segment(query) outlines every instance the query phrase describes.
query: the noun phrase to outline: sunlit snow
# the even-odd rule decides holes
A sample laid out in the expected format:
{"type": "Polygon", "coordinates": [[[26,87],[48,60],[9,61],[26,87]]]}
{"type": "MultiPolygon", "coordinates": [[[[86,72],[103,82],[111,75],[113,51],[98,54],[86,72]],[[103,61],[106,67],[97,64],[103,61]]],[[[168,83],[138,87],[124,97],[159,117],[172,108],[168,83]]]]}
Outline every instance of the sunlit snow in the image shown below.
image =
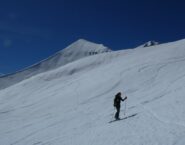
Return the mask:
{"type": "MultiPolygon", "coordinates": [[[[93,55],[76,60],[46,72],[40,73],[22,81],[15,82],[15,84],[0,90],[0,145],[184,145],[185,143],[185,77],[185,40],[182,40],[174,42],[148,47],[124,50],[93,55]],[[123,94],[123,98],[126,94],[128,97],[127,101],[122,103],[120,116],[125,118],[124,111],[126,111],[126,116],[136,115],[127,119],[110,123],[113,118],[115,111],[113,105],[114,95],[120,90],[123,94]]],[[[0,85],[3,85],[2,80],[0,80],[0,85]]],[[[22,77],[21,71],[18,77],[22,77]]],[[[77,45],[83,45],[83,42],[77,45]]],[[[92,43],[84,42],[90,45],[92,43]]]]}

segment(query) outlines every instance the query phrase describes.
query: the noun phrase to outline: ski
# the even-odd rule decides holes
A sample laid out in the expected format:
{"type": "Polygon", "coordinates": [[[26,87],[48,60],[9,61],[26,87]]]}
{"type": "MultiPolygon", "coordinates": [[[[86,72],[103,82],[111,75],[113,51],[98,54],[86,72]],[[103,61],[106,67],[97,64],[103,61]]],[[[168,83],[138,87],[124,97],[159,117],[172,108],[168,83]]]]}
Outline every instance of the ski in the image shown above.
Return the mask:
{"type": "Polygon", "coordinates": [[[137,115],[137,113],[130,115],[123,118],[112,120],[108,122],[110,123],[123,120],[133,117],[137,115]]]}

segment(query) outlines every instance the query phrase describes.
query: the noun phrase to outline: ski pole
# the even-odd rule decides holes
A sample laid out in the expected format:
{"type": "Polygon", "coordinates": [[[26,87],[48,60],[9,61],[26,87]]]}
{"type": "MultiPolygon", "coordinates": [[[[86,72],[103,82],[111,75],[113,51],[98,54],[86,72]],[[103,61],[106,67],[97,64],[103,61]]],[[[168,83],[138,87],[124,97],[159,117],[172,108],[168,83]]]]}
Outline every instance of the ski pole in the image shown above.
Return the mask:
{"type": "Polygon", "coordinates": [[[114,110],[113,114],[112,119],[114,119],[116,110],[115,106],[114,109],[114,110]]]}
{"type": "Polygon", "coordinates": [[[126,98],[125,102],[125,106],[124,113],[124,117],[126,114],[126,106],[127,102],[126,104],[127,100],[126,98]]]}

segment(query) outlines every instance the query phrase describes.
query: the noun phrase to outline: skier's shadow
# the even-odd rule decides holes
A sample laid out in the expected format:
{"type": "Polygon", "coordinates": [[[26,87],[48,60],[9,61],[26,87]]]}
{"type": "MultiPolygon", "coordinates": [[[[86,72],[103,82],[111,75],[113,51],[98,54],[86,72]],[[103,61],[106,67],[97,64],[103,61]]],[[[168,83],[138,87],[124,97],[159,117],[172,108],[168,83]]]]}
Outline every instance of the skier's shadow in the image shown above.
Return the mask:
{"type": "Polygon", "coordinates": [[[135,116],[139,113],[134,113],[136,114],[133,114],[123,118],[124,119],[130,118],[135,116]]]}

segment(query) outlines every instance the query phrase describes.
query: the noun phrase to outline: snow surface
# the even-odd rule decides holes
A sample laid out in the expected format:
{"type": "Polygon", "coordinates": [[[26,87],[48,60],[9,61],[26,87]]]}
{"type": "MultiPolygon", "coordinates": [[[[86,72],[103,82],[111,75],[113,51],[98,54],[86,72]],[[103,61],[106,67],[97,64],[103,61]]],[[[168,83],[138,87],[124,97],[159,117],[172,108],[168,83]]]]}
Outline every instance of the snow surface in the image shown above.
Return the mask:
{"type": "Polygon", "coordinates": [[[147,48],[133,49],[100,54],[83,58],[50,71],[36,75],[32,77],[0,91],[0,145],[184,145],[185,143],[185,82],[185,40],[169,43],[147,48]],[[123,101],[120,115],[124,118],[125,104],[126,106],[126,116],[137,115],[124,120],[111,123],[107,123],[112,120],[115,112],[113,105],[114,95],[119,91],[128,96],[126,104],[123,101]]]}
{"type": "Polygon", "coordinates": [[[110,49],[106,47],[101,44],[96,44],[83,39],[79,39],[79,40],[73,43],[66,48],[58,52],[52,56],[40,62],[22,70],[12,74],[6,75],[2,77],[0,77],[0,89],[2,89],[8,87],[21,81],[29,78],[40,73],[48,71],[59,67],[65,65],[74,61],[88,56],[111,51],[110,49]]]}

